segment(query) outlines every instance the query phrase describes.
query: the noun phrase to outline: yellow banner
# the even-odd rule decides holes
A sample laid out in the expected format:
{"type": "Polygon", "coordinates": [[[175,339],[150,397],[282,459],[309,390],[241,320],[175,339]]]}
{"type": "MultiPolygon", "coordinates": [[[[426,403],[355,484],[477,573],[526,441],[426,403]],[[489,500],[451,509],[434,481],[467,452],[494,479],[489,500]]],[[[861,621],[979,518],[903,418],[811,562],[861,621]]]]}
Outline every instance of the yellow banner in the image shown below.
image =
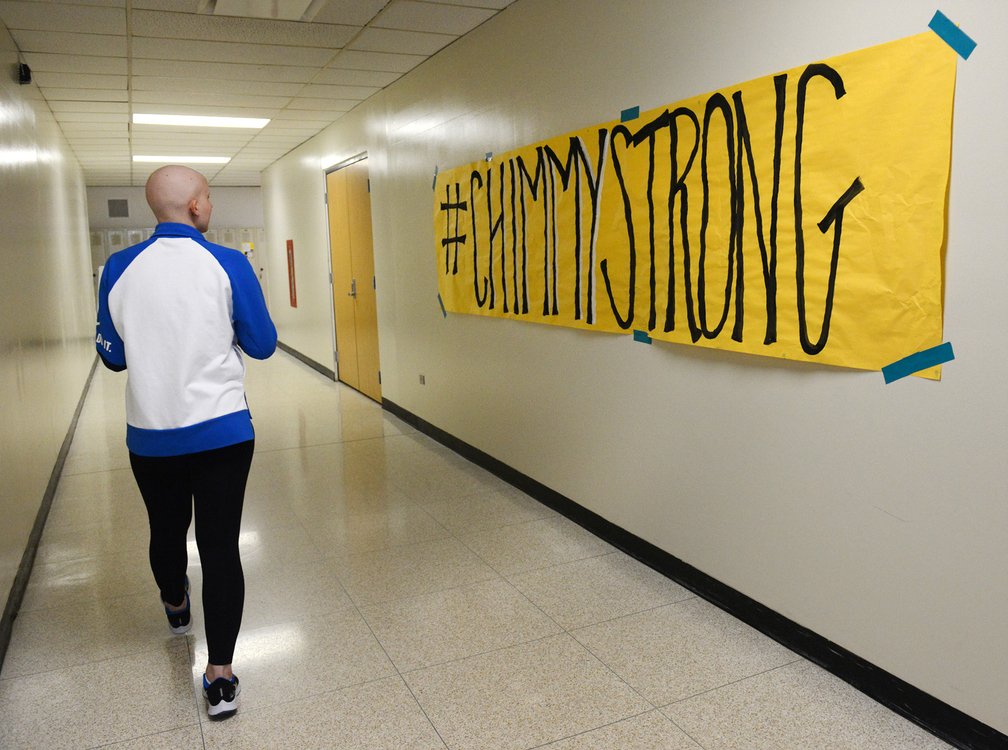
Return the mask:
{"type": "MultiPolygon", "coordinates": [[[[605,123],[440,173],[435,182],[434,220],[440,293],[446,310],[611,332],[641,331],[656,339],[749,353],[873,370],[942,342],[942,250],[945,236],[956,52],[931,31],[647,111],[630,121],[605,123]]],[[[921,374],[939,378],[938,366],[921,374]]]]}

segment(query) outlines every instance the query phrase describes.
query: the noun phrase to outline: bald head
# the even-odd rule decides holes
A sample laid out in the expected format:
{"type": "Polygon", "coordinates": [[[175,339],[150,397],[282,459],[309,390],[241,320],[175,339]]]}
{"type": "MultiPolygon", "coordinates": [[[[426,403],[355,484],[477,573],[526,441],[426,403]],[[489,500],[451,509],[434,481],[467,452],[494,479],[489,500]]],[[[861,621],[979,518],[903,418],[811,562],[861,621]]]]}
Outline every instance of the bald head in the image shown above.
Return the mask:
{"type": "Polygon", "coordinates": [[[176,222],[193,226],[203,233],[208,229],[210,215],[209,188],[204,176],[195,170],[179,165],[169,165],[160,168],[153,172],[146,183],[146,199],[158,222],[176,222]]]}

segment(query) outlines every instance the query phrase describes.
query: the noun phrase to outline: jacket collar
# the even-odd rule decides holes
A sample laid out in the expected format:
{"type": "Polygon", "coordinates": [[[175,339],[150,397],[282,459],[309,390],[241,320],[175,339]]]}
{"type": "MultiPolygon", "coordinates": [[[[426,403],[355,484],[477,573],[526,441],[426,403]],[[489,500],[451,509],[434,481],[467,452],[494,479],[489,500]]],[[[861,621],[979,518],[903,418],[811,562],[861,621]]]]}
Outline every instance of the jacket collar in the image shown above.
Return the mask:
{"type": "Polygon", "coordinates": [[[185,224],[172,222],[158,223],[153,236],[185,236],[200,240],[204,239],[203,235],[194,227],[185,224]]]}

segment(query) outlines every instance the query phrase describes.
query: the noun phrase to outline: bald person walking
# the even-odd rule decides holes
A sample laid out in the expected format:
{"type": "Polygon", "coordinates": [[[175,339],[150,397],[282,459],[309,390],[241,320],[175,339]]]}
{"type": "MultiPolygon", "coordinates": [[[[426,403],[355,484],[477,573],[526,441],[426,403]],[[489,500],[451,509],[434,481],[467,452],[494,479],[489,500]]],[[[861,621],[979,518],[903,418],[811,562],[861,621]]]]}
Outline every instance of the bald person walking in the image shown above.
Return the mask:
{"type": "Polygon", "coordinates": [[[171,165],[155,170],[146,184],[146,198],[159,224],[151,239],[113,254],[105,265],[99,288],[96,348],[105,365],[116,372],[129,368],[126,392],[127,441],[132,469],[147,509],[150,527],[150,562],[172,633],[183,634],[191,629],[186,535],[195,509],[197,542],[203,576],[202,599],[209,656],[203,682],[209,717],[222,719],[235,713],[240,686],[231,666],[244,604],[244,580],[238,544],[244,493],[254,449],[254,433],[243,386],[245,368],[242,353],[261,360],[274,353],[277,336],[254,271],[241,252],[206,242],[201,233],[207,231],[212,208],[209,187],[204,175],[183,166],[171,165]]]}

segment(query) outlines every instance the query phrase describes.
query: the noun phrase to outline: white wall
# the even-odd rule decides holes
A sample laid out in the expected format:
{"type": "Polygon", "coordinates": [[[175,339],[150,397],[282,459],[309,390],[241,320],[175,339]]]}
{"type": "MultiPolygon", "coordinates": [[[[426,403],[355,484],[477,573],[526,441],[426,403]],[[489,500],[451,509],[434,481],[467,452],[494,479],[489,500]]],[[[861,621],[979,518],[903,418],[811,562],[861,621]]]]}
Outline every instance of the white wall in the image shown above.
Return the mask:
{"type": "Polygon", "coordinates": [[[11,72],[16,69],[17,51],[7,29],[0,24],[0,193],[0,601],[5,603],[60,449],[95,356],[93,340],[95,313],[92,292],[85,191],[82,171],[36,86],[19,86],[11,72]]]}
{"type": "Polygon", "coordinates": [[[349,114],[263,173],[269,273],[278,281],[286,277],[285,239],[296,241],[299,308],[289,308],[275,283],[272,308],[282,340],[324,364],[331,358],[327,236],[321,164],[369,152],[384,396],[709,574],[1004,733],[1008,731],[1008,606],[1008,468],[1002,438],[1008,420],[1007,263],[1001,220],[1007,190],[1005,145],[1008,8],[1003,2],[948,0],[941,9],[980,43],[968,62],[960,61],[956,97],[946,279],[945,337],[957,352],[939,383],[910,378],[886,387],[880,375],[669,345],[643,346],[629,338],[464,315],[443,316],[437,302],[431,183],[435,165],[450,167],[618,117],[627,106],[647,108],[924,31],[936,7],[925,0],[749,3],[719,0],[521,0],[349,114]]]}
{"type": "MultiPolygon", "coordinates": [[[[144,187],[105,187],[89,186],[87,190],[87,206],[91,230],[144,228],[155,227],[156,221],[146,201],[144,187]],[[127,199],[130,214],[128,218],[110,218],[108,214],[108,199],[127,199]]],[[[263,227],[263,217],[261,191],[259,187],[211,187],[211,202],[213,206],[210,226],[221,227],[263,227]]]]}

